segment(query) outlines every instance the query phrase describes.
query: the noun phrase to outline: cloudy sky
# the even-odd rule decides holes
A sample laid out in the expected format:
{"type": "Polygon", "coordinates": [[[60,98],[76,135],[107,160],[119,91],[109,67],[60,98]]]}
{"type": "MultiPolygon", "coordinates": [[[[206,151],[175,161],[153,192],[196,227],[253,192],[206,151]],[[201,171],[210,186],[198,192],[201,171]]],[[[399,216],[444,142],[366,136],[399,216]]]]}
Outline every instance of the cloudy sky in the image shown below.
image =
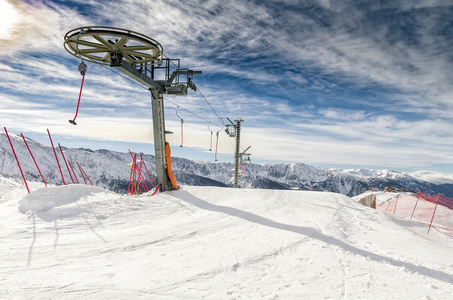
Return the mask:
{"type": "MultiPolygon", "coordinates": [[[[180,59],[182,67],[203,71],[203,75],[196,75],[194,81],[217,114],[225,120],[244,119],[241,147],[251,146],[252,160],[257,163],[272,162],[299,162],[322,167],[393,169],[403,171],[437,171],[453,174],[453,6],[450,0],[353,1],[308,0],[304,1],[197,0],[187,1],[165,0],[77,1],[22,1],[0,0],[0,125],[17,134],[21,133],[50,146],[46,133],[47,127],[58,142],[69,147],[106,148],[125,152],[129,149],[154,154],[153,146],[150,95],[146,88],[133,83],[101,66],[89,63],[76,127],[67,122],[74,117],[82,78],[76,67],[81,62],[63,49],[63,38],[66,32],[81,26],[98,25],[130,29],[155,39],[163,46],[165,55],[180,59]]],[[[192,159],[214,161],[214,152],[209,152],[210,140],[209,120],[215,133],[222,124],[200,93],[191,91],[187,97],[165,96],[166,127],[175,133],[167,138],[173,146],[172,155],[192,159]],[[175,112],[176,105],[184,107],[177,112],[184,120],[184,147],[180,148],[180,121],[175,112]]],[[[219,142],[219,160],[233,162],[234,141],[221,130],[219,142]]]]}

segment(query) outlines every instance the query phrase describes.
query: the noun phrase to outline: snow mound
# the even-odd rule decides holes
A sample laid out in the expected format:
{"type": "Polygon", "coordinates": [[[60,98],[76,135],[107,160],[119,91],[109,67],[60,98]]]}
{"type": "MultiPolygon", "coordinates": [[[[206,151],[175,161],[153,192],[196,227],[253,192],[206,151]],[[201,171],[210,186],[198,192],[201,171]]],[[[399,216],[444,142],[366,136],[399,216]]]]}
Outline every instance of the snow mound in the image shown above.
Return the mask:
{"type": "Polygon", "coordinates": [[[106,190],[99,187],[83,185],[64,185],[66,186],[50,187],[45,187],[35,191],[19,201],[19,211],[24,214],[28,211],[41,212],[48,211],[55,207],[61,206],[73,203],[83,198],[96,193],[106,192],[106,190]]]}

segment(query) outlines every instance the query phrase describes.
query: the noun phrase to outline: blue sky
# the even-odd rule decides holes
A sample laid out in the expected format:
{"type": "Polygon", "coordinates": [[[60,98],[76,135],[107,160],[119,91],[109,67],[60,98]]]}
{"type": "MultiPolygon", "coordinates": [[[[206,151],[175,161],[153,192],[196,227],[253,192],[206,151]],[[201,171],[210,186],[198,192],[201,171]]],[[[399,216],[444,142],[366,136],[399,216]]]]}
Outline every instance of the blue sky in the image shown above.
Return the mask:
{"type": "MultiPolygon", "coordinates": [[[[404,171],[434,171],[453,174],[453,51],[453,4],[449,1],[434,0],[416,1],[293,1],[289,0],[275,1],[168,1],[152,0],[92,1],[0,1],[0,72],[0,125],[17,134],[21,132],[45,144],[49,144],[46,133],[47,127],[61,144],[70,147],[106,148],[121,151],[133,150],[153,154],[150,96],[146,89],[134,84],[98,65],[89,63],[76,127],[67,122],[74,117],[81,80],[77,67],[80,61],[66,52],[63,47],[63,36],[70,30],[81,26],[98,25],[130,29],[155,39],[162,45],[167,56],[180,59],[183,67],[203,71],[203,75],[196,75],[194,82],[221,118],[244,119],[241,144],[243,149],[251,145],[252,162],[298,162],[324,167],[390,169],[404,171]]],[[[198,92],[191,91],[187,97],[166,96],[166,127],[175,133],[169,138],[174,156],[210,161],[214,161],[214,152],[209,152],[210,136],[206,119],[218,124],[219,120],[198,92]],[[180,125],[173,102],[203,117],[199,118],[183,110],[177,111],[184,119],[184,147],[180,148],[180,125]]],[[[221,131],[219,146],[219,161],[233,161],[234,140],[221,131]]],[[[214,132],[221,128],[211,126],[214,132]]]]}

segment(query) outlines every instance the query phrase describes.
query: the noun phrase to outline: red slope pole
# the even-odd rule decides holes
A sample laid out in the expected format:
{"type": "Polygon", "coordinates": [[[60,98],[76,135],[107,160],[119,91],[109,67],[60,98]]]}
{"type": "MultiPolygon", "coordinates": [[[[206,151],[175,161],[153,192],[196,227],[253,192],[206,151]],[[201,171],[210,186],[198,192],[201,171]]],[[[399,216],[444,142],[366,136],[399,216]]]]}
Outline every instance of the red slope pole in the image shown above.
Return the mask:
{"type": "Polygon", "coordinates": [[[79,184],[79,182],[75,172],[69,160],[68,159],[68,163],[73,173],[74,177],[75,177],[78,184],[79,184]]]}
{"type": "Polygon", "coordinates": [[[139,177],[146,192],[150,191],[149,190],[149,188],[148,188],[143,176],[141,172],[142,162],[142,158],[140,162],[139,173],[139,177]]]}
{"type": "Polygon", "coordinates": [[[88,180],[93,187],[93,185],[91,181],[86,173],[82,167],[80,166],[81,169],[83,173],[88,180]]]}
{"type": "Polygon", "coordinates": [[[138,173],[138,167],[136,163],[136,159],[134,163],[135,165],[135,171],[134,176],[135,182],[134,180],[135,184],[135,194],[139,193],[140,191],[140,183],[138,173]]]}
{"type": "Polygon", "coordinates": [[[60,149],[61,153],[67,168],[69,174],[72,182],[73,184],[75,183],[73,179],[72,175],[69,169],[69,167],[66,160],[61,147],[59,143],[58,144],[58,145],[60,149]]]}
{"type": "Polygon", "coordinates": [[[154,196],[159,189],[160,185],[161,184],[158,184],[155,190],[150,196],[154,196]]]}
{"type": "MultiPolygon", "coordinates": [[[[155,188],[154,184],[151,178],[147,168],[145,162],[143,161],[144,166],[146,171],[148,175],[150,180],[153,187],[154,188],[155,188]]],[[[141,156],[142,161],[143,159],[141,154],[141,156]]]]}
{"type": "MultiPolygon", "coordinates": [[[[144,179],[142,175],[141,174],[141,162],[140,165],[140,169],[137,167],[136,162],[136,154],[133,156],[130,150],[129,148],[128,150],[134,162],[135,167],[134,172],[135,179],[134,181],[137,185],[137,186],[140,191],[140,184],[141,182],[144,189],[145,190],[149,190],[148,189],[145,182],[144,184],[144,179]],[[138,173],[138,177],[137,175],[138,173]],[[143,184],[142,182],[143,180],[143,184]],[[146,185],[146,189],[145,188],[146,185]]],[[[136,192],[137,194],[137,191],[136,192]]]]}
{"type": "Polygon", "coordinates": [[[136,158],[136,154],[133,159],[133,169],[132,186],[132,194],[137,194],[137,171],[136,158]]]}
{"type": "MultiPolygon", "coordinates": [[[[128,192],[127,194],[128,196],[130,191],[132,178],[133,172],[133,164],[131,164],[131,169],[130,178],[128,186],[128,192]]],[[[132,196],[132,193],[131,194],[132,196]]]]}
{"type": "Polygon", "coordinates": [[[27,183],[22,170],[19,162],[14,149],[11,141],[7,131],[5,126],[4,129],[6,134],[14,155],[20,171],[25,184],[28,192],[30,195],[30,191],[27,183]]]}
{"type": "Polygon", "coordinates": [[[52,148],[56,158],[57,164],[59,168],[60,173],[62,178],[63,184],[66,185],[63,175],[59,162],[57,156],[53,143],[51,137],[49,130],[48,128],[47,130],[48,134],[51,142],[52,148]]]}
{"type": "Polygon", "coordinates": [[[21,134],[21,135],[24,141],[26,146],[27,146],[27,150],[28,149],[31,156],[36,166],[45,186],[47,186],[47,185],[43,176],[33,155],[22,133],[21,134]]]}
{"type": "MultiPolygon", "coordinates": [[[[136,156],[137,155],[133,156],[132,169],[132,173],[131,190],[131,195],[133,195],[137,193],[136,188],[136,156]]],[[[131,157],[132,155],[130,151],[131,157]]]]}
{"type": "Polygon", "coordinates": [[[79,170],[79,171],[81,174],[85,184],[87,185],[86,181],[81,168],[78,162],[76,162],[78,166],[79,170]]]}

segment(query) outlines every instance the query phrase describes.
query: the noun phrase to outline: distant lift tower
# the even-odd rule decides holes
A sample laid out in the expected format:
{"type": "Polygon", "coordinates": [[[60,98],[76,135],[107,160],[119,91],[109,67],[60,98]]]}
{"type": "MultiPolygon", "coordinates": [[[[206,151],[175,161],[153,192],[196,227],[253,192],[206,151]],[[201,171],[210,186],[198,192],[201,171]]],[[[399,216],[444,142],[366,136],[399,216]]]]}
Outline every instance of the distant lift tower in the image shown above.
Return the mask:
{"type": "Polygon", "coordinates": [[[239,170],[240,161],[242,161],[246,156],[248,159],[248,161],[250,161],[250,157],[249,159],[250,154],[246,154],[245,152],[250,148],[250,146],[244,151],[241,154],[240,149],[240,143],[241,127],[241,123],[245,121],[240,119],[233,121],[237,124],[235,124],[228,118],[227,118],[229,122],[230,120],[231,125],[226,125],[226,129],[225,130],[227,134],[231,137],[236,137],[235,157],[234,170],[234,188],[238,188],[239,170]]]}
{"type": "Polygon", "coordinates": [[[65,34],[64,41],[64,47],[70,54],[83,60],[83,58],[93,63],[110,66],[115,68],[147,87],[151,93],[152,111],[157,181],[163,191],[171,190],[172,186],[166,171],[167,167],[165,146],[166,142],[163,98],[163,94],[180,95],[187,95],[188,87],[196,91],[196,87],[192,80],[194,75],[203,72],[186,69],[181,69],[179,59],[164,58],[162,46],[155,40],[134,31],[111,27],[99,26],[78,27],[65,34]],[[162,80],[155,80],[156,75],[162,76],[162,80]],[[180,75],[185,76],[186,80],[180,81],[180,75]]]}

